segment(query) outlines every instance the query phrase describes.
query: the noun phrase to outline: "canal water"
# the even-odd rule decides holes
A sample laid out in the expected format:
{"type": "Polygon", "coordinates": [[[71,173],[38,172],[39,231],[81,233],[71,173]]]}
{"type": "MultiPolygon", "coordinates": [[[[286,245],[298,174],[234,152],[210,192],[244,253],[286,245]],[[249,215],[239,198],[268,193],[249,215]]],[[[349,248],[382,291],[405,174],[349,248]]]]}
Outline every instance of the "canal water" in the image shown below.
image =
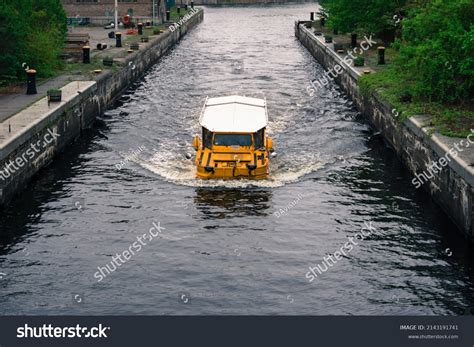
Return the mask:
{"type": "Polygon", "coordinates": [[[318,78],[324,71],[294,37],[294,20],[307,18],[317,7],[313,4],[205,9],[205,20],[192,31],[82,137],[40,174],[0,217],[0,314],[343,314],[471,314],[474,305],[473,258],[445,214],[410,183],[411,179],[391,151],[373,133],[341,90],[333,83],[311,95],[306,91],[310,80],[318,78]],[[199,181],[194,178],[193,161],[185,158],[188,153],[193,155],[192,138],[198,131],[198,116],[205,97],[235,94],[267,98],[270,121],[269,129],[278,155],[271,163],[271,178],[263,182],[235,181],[199,181]],[[322,265],[323,258],[335,253],[366,225],[372,226],[372,233],[310,283],[306,275],[310,266],[322,265]],[[163,229],[139,248],[134,243],[156,223],[163,229]],[[118,266],[111,266],[112,257],[132,247],[136,252],[118,266]],[[112,271],[98,282],[97,268],[108,265],[112,271]]]}

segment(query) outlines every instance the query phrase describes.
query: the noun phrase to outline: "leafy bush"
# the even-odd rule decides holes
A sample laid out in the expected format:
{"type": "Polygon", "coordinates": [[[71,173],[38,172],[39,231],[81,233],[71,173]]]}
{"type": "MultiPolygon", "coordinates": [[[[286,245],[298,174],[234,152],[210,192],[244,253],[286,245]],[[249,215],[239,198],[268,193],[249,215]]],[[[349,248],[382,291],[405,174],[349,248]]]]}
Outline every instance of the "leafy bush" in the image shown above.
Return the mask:
{"type": "Polygon", "coordinates": [[[466,103],[470,96],[474,95],[474,2],[470,0],[433,0],[424,8],[414,9],[409,17],[403,21],[403,39],[398,43],[400,48],[395,64],[399,73],[412,85],[414,96],[423,99],[441,101],[447,103],[466,103]]]}
{"type": "Polygon", "coordinates": [[[358,32],[363,34],[372,33],[379,33],[386,30],[394,31],[396,26],[393,16],[399,13],[400,9],[406,4],[407,0],[320,0],[319,3],[323,6],[324,11],[328,16],[330,25],[345,33],[352,32],[358,32]]]}
{"type": "Polygon", "coordinates": [[[25,73],[22,64],[26,63],[29,67],[37,69],[39,77],[50,76],[61,63],[59,56],[63,47],[67,30],[66,23],[66,16],[60,0],[1,0],[0,5],[0,52],[0,80],[5,81],[13,79],[25,79],[25,73]]]}
{"type": "Polygon", "coordinates": [[[28,7],[24,1],[14,2],[10,0],[0,2],[0,32],[0,51],[2,52],[0,55],[0,74],[2,80],[8,80],[10,81],[16,78],[21,70],[21,62],[26,61],[26,42],[22,39],[27,36],[28,30],[24,25],[26,21],[22,15],[22,13],[28,12],[28,7]]]}
{"type": "Polygon", "coordinates": [[[359,67],[360,67],[364,66],[365,62],[365,61],[364,57],[358,56],[352,61],[354,62],[354,66],[359,67]]]}

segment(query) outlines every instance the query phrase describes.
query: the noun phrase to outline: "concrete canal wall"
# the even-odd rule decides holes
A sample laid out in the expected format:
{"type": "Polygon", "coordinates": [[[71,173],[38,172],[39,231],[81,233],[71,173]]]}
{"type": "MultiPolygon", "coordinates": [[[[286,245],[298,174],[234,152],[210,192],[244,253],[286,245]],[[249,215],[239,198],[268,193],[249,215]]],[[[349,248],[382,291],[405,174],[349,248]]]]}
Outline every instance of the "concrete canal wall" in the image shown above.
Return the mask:
{"type": "MultiPolygon", "coordinates": [[[[422,186],[470,240],[474,242],[474,227],[473,223],[474,207],[473,195],[474,189],[474,152],[465,150],[457,156],[446,159],[449,152],[457,146],[461,149],[470,143],[467,138],[461,139],[449,138],[436,133],[432,134],[434,128],[428,127],[430,116],[414,116],[402,122],[395,119],[393,115],[394,108],[377,94],[363,95],[358,87],[358,79],[362,74],[361,69],[355,68],[345,63],[342,56],[334,52],[333,44],[325,44],[323,36],[317,36],[298,21],[295,25],[295,35],[299,40],[326,70],[340,71],[335,80],[350,97],[360,111],[382,135],[414,177],[414,183],[420,178],[425,182],[421,175],[427,172],[427,168],[434,163],[445,164],[440,172],[436,173],[422,186]]],[[[417,189],[418,184],[414,184],[412,189],[417,189]]]]}
{"type": "Polygon", "coordinates": [[[168,31],[158,36],[150,36],[150,42],[146,44],[140,44],[140,50],[121,59],[115,59],[119,65],[118,69],[104,71],[93,81],[80,81],[72,82],[62,88],[63,100],[59,103],[53,103],[49,105],[45,97],[31,106],[0,123],[0,206],[7,204],[18,192],[25,188],[30,179],[39,171],[51,162],[55,156],[80,135],[82,130],[91,127],[97,116],[101,115],[131,84],[139,78],[188,32],[192,28],[203,20],[203,11],[201,9],[175,31],[168,31]]]}

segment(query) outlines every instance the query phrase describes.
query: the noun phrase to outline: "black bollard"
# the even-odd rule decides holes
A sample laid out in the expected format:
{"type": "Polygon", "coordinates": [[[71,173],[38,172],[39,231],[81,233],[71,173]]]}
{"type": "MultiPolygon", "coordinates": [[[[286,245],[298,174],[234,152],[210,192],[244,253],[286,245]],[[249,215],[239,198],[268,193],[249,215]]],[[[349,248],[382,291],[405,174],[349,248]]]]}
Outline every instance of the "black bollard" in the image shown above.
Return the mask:
{"type": "Polygon", "coordinates": [[[166,12],[166,21],[170,21],[170,12],[168,9],[166,12]]]}
{"type": "Polygon", "coordinates": [[[36,85],[36,70],[32,69],[28,69],[30,70],[27,70],[27,93],[25,94],[30,95],[37,94],[36,85]]]}
{"type": "Polygon", "coordinates": [[[354,48],[357,46],[357,35],[356,33],[352,33],[351,36],[351,47],[354,48]]]}
{"type": "Polygon", "coordinates": [[[138,35],[143,35],[143,23],[138,23],[138,35]]]}
{"type": "Polygon", "coordinates": [[[310,12],[310,20],[313,21],[314,21],[314,12],[310,12]]]}
{"type": "Polygon", "coordinates": [[[188,5],[186,3],[184,6],[185,11],[189,10],[188,9],[188,5]]]}
{"type": "Polygon", "coordinates": [[[191,1],[191,8],[194,9],[194,1],[191,1]]]}
{"type": "Polygon", "coordinates": [[[177,9],[177,14],[180,14],[180,6],[178,6],[177,9]]]}
{"type": "Polygon", "coordinates": [[[333,28],[333,33],[334,35],[338,35],[338,29],[337,28],[333,28]]]}
{"type": "Polygon", "coordinates": [[[116,32],[115,34],[116,40],[116,47],[122,47],[122,42],[121,38],[122,34],[120,32],[116,32]]]}
{"type": "Polygon", "coordinates": [[[324,27],[325,25],[325,17],[321,17],[320,19],[320,23],[321,27],[324,27]]]}
{"type": "Polygon", "coordinates": [[[384,65],[385,63],[385,48],[384,46],[380,46],[379,48],[378,46],[378,64],[380,65],[384,65]]]}
{"type": "Polygon", "coordinates": [[[83,64],[89,64],[91,63],[90,58],[90,46],[84,46],[83,49],[83,64]]]}

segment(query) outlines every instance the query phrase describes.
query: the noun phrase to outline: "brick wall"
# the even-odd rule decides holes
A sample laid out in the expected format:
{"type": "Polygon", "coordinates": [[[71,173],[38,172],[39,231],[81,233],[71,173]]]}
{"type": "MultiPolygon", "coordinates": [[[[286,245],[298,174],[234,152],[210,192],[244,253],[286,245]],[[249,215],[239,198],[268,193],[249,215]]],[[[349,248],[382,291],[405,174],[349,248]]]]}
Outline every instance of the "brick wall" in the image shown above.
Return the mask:
{"type": "MultiPolygon", "coordinates": [[[[68,17],[74,17],[78,16],[82,17],[99,18],[113,18],[114,12],[114,0],[62,0],[63,6],[68,17]]],[[[127,14],[127,9],[133,9],[133,18],[142,17],[151,18],[153,13],[152,10],[152,0],[119,0],[118,5],[118,10],[119,18],[123,18],[123,16],[127,14]]],[[[156,0],[157,5],[157,16],[164,11],[163,4],[165,0],[156,0]]]]}

